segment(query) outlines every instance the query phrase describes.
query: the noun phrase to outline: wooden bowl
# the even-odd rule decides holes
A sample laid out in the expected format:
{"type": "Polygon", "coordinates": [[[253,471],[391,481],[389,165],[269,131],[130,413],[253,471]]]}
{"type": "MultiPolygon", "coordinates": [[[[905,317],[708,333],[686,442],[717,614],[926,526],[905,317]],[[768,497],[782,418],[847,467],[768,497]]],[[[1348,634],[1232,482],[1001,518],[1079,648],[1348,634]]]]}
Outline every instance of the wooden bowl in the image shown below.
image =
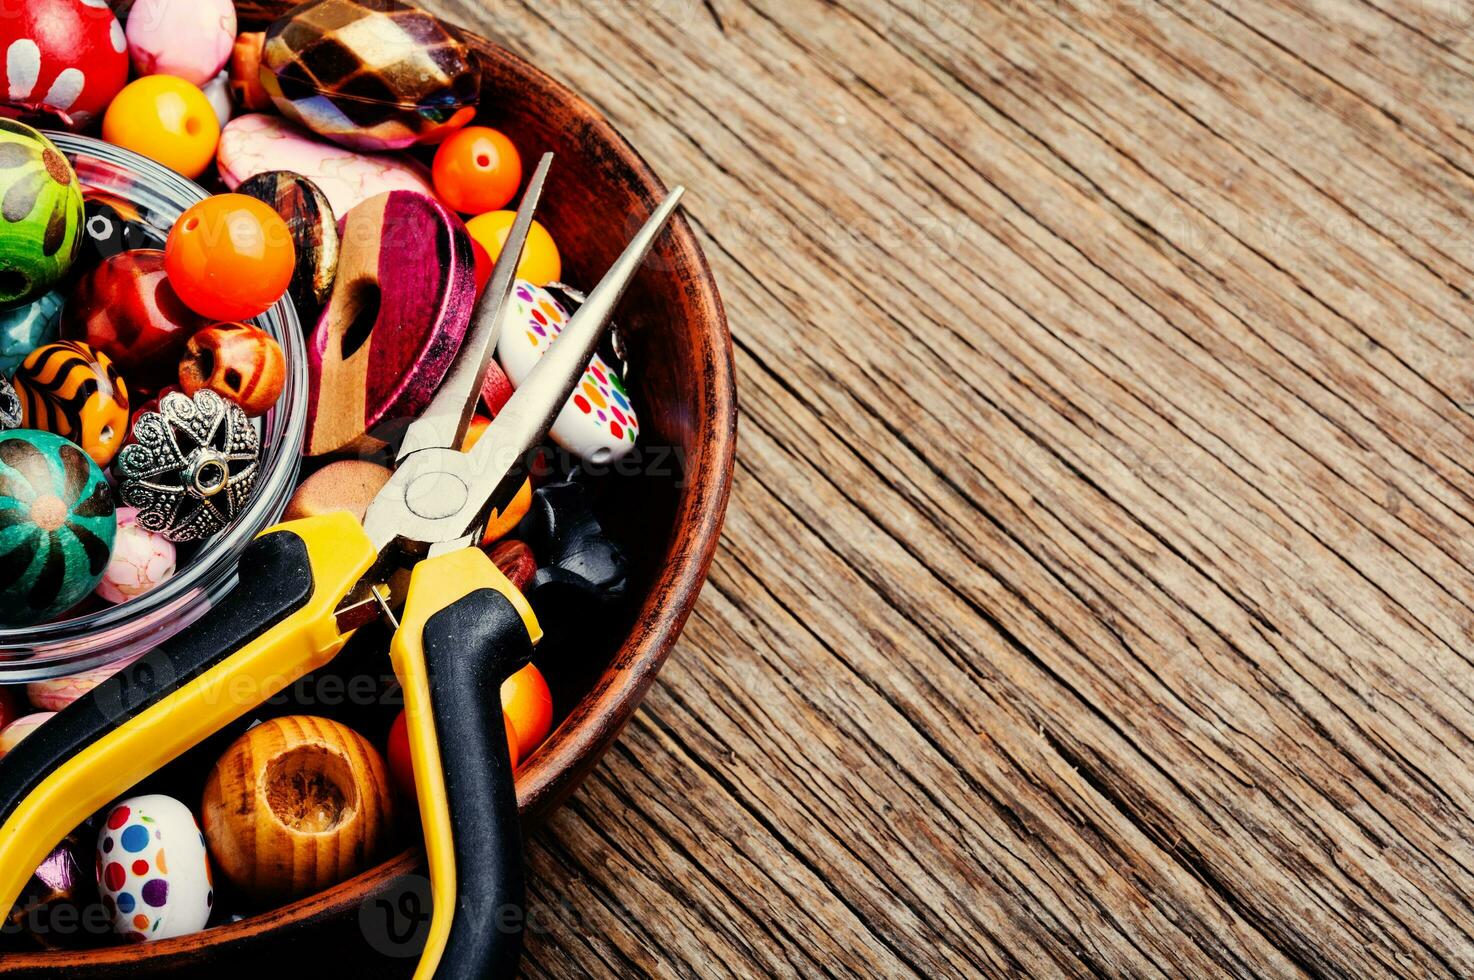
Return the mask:
{"type": "MultiPolygon", "coordinates": [[[[717,545],[730,488],[736,441],[736,398],[730,333],[711,271],[687,221],[677,217],[625,300],[617,319],[628,339],[634,388],[644,427],[645,473],[611,482],[618,492],[612,531],[631,551],[636,606],[628,632],[570,713],[517,776],[517,788],[524,821],[536,821],[580,783],[627,723],[663,664],[695,603],[717,545]]],[[[482,120],[510,134],[528,161],[551,149],[558,154],[540,214],[565,254],[565,280],[577,284],[595,283],[667,190],[642,158],[586,101],[517,55],[467,33],[482,61],[485,76],[482,120]]],[[[93,951],[17,954],[0,957],[0,975],[116,977],[150,975],[232,976],[292,968],[312,953],[331,957],[335,973],[355,970],[354,977],[408,975],[416,959],[377,954],[365,940],[358,916],[402,876],[419,873],[420,855],[413,850],[325,892],[263,915],[175,940],[93,951]]],[[[243,30],[260,30],[293,6],[290,2],[238,2],[243,30]]]]}

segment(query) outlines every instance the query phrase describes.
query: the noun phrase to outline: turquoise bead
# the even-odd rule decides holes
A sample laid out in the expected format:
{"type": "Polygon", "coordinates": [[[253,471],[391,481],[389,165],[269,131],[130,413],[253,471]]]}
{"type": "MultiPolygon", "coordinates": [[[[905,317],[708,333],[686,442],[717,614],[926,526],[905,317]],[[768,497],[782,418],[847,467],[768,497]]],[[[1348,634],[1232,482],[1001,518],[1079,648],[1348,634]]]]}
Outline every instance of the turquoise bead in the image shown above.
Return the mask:
{"type": "Polygon", "coordinates": [[[63,298],[60,292],[50,292],[31,304],[16,309],[0,312],[0,375],[12,377],[30,351],[57,341],[59,337],[63,298]]]}
{"type": "Polygon", "coordinates": [[[108,566],[117,529],[113,496],[101,470],[78,446],[57,435],[33,430],[17,430],[0,433],[0,627],[24,626],[57,618],[93,592],[108,566]]]}

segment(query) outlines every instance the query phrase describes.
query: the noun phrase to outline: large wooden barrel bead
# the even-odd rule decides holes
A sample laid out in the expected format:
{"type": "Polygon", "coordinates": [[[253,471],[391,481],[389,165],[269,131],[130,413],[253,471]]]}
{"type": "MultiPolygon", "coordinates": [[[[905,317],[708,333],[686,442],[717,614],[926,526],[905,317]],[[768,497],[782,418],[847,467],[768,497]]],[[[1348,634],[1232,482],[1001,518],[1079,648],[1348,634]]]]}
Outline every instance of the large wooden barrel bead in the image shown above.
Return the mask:
{"type": "Polygon", "coordinates": [[[308,361],[310,388],[306,455],[319,456],[351,449],[377,449],[372,434],[382,426],[415,418],[426,408],[460,348],[475,302],[474,258],[465,226],[441,204],[426,195],[397,190],[369,200],[347,213],[340,229],[342,247],[334,290],[309,343],[308,361]]]}
{"type": "Polygon", "coordinates": [[[77,604],[96,587],[108,565],[117,529],[112,494],[100,468],[74,444],[55,434],[31,430],[0,433],[0,627],[18,627],[54,619],[77,604]]]}
{"type": "Polygon", "coordinates": [[[337,884],[371,865],[389,842],[394,813],[393,794],[383,759],[364,737],[335,721],[311,716],[289,716],[270,720],[246,733],[225,752],[208,777],[203,796],[202,820],[205,837],[216,868],[242,896],[263,907],[271,907],[337,884]]]}
{"type": "Polygon", "coordinates": [[[62,341],[36,349],[29,355],[15,375],[14,383],[21,402],[26,427],[60,435],[81,446],[98,466],[108,466],[126,437],[129,418],[129,399],[125,383],[106,354],[80,342],[62,341]]]}
{"type": "Polygon", "coordinates": [[[455,30],[424,11],[396,0],[316,0],[295,8],[267,31],[260,80],[282,114],[337,143],[360,150],[391,150],[441,141],[474,119],[481,92],[481,70],[464,40],[455,30]]]}
{"type": "Polygon", "coordinates": [[[0,119],[0,310],[26,305],[54,287],[69,272],[80,248],[84,208],[80,184],[69,162],[56,146],[40,132],[13,120],[0,119]]]}
{"type": "Polygon", "coordinates": [[[327,300],[336,275],[339,253],[337,219],[325,194],[309,179],[301,175],[284,171],[273,171],[252,177],[240,184],[236,192],[261,200],[283,217],[291,233],[296,250],[296,268],[288,291],[299,312],[315,317],[327,300]]]}

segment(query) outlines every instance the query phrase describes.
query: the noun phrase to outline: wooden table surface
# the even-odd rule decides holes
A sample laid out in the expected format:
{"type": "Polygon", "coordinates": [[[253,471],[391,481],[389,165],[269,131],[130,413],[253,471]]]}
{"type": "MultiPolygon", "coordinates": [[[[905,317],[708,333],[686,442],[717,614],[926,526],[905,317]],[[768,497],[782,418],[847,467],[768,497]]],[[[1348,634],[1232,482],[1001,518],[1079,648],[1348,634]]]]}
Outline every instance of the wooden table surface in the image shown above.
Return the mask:
{"type": "Polygon", "coordinates": [[[594,776],[531,842],[534,913],[528,975],[1090,974],[1470,974],[1474,962],[1474,303],[1468,291],[1474,206],[1474,7],[1465,0],[557,0],[432,0],[431,6],[508,44],[591,98],[671,183],[681,182],[730,309],[743,403],[742,443],[725,543],[701,603],[645,708],[594,776]]]}

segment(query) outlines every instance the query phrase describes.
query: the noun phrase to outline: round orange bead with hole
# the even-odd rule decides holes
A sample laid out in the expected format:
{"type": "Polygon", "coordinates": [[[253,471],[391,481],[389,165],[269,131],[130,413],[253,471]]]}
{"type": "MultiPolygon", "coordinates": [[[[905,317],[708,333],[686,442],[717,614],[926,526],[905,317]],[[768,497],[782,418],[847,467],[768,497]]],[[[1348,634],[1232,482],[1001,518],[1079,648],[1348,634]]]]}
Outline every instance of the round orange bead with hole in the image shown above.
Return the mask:
{"type": "Polygon", "coordinates": [[[528,664],[503,683],[500,694],[504,713],[517,735],[517,758],[525,760],[541,745],[551,731],[553,715],[553,704],[550,690],[543,676],[536,666],[528,664]]]}
{"type": "Polygon", "coordinates": [[[513,200],[522,182],[523,170],[521,157],[512,141],[499,131],[485,127],[474,126],[465,128],[445,141],[434,156],[433,179],[437,194],[452,209],[465,214],[479,214],[501,210],[513,200]]]}
{"type": "Polygon", "coordinates": [[[173,226],[166,245],[165,269],[174,291],[187,306],[207,318],[220,321],[248,320],[264,313],[285,295],[295,269],[296,252],[289,226],[275,210],[257,199],[238,194],[223,194],[206,199],[187,210],[173,226]]]}
{"type": "Polygon", "coordinates": [[[165,75],[154,75],[141,78],[126,86],[110,104],[103,121],[103,138],[108,142],[143,155],[191,179],[200,177],[214,160],[221,134],[219,120],[204,93],[197,87],[179,78],[165,75]]]}
{"type": "MultiPolygon", "coordinates": [[[[530,230],[525,250],[517,271],[517,277],[540,287],[544,287],[560,279],[562,272],[561,256],[552,235],[538,222],[534,220],[530,230]]],[[[498,259],[516,216],[513,211],[497,211],[476,217],[467,222],[467,229],[475,240],[480,242],[494,262],[498,259]]]]}

